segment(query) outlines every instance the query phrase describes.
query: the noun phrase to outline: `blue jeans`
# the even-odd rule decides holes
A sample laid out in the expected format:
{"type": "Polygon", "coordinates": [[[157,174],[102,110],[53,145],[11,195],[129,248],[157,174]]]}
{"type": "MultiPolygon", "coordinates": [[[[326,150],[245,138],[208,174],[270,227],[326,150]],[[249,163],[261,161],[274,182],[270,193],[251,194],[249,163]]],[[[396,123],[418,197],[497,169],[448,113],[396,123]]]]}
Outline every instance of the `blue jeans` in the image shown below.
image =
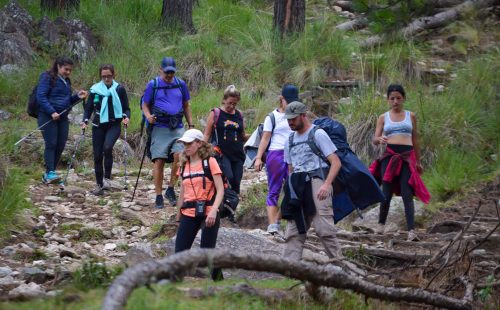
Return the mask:
{"type": "MultiPolygon", "coordinates": [[[[60,159],[68,138],[69,128],[69,122],[67,117],[64,117],[56,121],[52,121],[46,125],[42,129],[42,133],[45,143],[44,157],[46,170],[47,172],[51,171],[55,171],[58,163],[60,159]]],[[[40,126],[48,121],[52,119],[52,117],[44,112],[40,111],[38,117],[38,125],[40,126]]]]}

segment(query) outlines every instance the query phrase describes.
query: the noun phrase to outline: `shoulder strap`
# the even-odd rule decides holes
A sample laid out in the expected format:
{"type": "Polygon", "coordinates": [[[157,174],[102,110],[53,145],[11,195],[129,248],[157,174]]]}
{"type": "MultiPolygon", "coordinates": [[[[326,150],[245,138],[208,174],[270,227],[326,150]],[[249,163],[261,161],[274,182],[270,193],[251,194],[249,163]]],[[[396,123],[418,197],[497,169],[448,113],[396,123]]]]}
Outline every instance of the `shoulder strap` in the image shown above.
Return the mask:
{"type": "Polygon", "coordinates": [[[174,80],[176,83],[176,84],[179,88],[182,95],[182,99],[184,102],[185,94],[185,93],[183,88],[181,84],[179,79],[178,78],[174,76],[174,80]]]}
{"type": "Polygon", "coordinates": [[[159,81],[158,82],[158,77],[155,77],[154,81],[153,79],[153,92],[152,103],[149,104],[151,104],[151,108],[153,108],[155,103],[156,94],[158,89],[159,81]]]}
{"type": "Polygon", "coordinates": [[[289,150],[292,148],[293,144],[294,136],[295,132],[293,130],[292,132],[289,136],[289,150]]]}
{"type": "Polygon", "coordinates": [[[212,157],[209,157],[203,160],[202,161],[203,168],[204,174],[209,180],[213,182],[213,176],[210,168],[209,161],[209,159],[212,157]]]}
{"type": "Polygon", "coordinates": [[[312,130],[309,133],[307,141],[308,145],[314,154],[322,159],[325,163],[330,164],[326,157],[319,148],[316,144],[315,139],[315,135],[317,130],[322,128],[318,127],[320,126],[314,126],[312,130]]]}
{"type": "Polygon", "coordinates": [[[276,121],[275,116],[273,112],[269,113],[268,115],[270,118],[272,124],[272,128],[271,133],[273,133],[276,126],[276,121]]]}

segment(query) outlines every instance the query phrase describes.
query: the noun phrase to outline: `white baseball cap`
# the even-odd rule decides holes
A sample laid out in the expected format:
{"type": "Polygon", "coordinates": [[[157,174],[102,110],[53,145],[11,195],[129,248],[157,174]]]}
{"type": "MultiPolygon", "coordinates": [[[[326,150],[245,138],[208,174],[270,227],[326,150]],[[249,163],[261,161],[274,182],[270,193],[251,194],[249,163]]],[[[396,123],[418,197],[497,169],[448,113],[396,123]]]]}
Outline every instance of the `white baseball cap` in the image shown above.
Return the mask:
{"type": "Polygon", "coordinates": [[[203,133],[200,130],[196,129],[190,129],[186,131],[185,131],[182,137],[177,140],[179,142],[191,143],[192,142],[195,140],[200,140],[201,142],[204,138],[204,137],[203,133]]]}

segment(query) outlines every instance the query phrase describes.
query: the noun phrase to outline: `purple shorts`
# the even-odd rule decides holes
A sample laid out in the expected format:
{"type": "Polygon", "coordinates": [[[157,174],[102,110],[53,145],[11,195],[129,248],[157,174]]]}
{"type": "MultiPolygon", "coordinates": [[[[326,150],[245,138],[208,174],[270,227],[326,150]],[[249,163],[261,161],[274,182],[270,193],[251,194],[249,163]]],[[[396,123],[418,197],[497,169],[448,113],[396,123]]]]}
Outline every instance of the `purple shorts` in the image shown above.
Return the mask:
{"type": "Polygon", "coordinates": [[[281,190],[283,183],[288,175],[288,166],[284,159],[284,150],[275,150],[273,151],[268,151],[266,158],[266,166],[268,181],[268,193],[266,201],[267,206],[278,206],[278,201],[281,190]]]}

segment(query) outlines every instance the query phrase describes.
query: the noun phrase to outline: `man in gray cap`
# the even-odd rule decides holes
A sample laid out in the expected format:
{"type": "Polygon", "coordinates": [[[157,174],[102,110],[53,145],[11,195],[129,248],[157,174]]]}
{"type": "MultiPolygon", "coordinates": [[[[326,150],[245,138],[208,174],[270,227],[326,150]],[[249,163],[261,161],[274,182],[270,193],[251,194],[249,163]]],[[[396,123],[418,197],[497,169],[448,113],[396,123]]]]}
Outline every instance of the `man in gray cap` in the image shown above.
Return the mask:
{"type": "Polygon", "coordinates": [[[313,125],[306,114],[308,110],[304,104],[298,101],[293,101],[286,107],[285,114],[290,128],[294,131],[290,136],[285,145],[285,161],[289,167],[290,174],[285,191],[285,198],[282,204],[282,217],[288,220],[285,236],[286,241],[284,255],[288,258],[298,260],[302,258],[303,245],[306,239],[307,230],[312,226],[322,242],[329,257],[342,257],[340,245],[336,237],[333,218],[332,199],[333,188],[332,184],[340,169],[341,163],[338,157],[335,153],[337,149],[325,131],[313,125]],[[325,163],[309,146],[314,142],[327,159],[329,164],[325,163]]]}

